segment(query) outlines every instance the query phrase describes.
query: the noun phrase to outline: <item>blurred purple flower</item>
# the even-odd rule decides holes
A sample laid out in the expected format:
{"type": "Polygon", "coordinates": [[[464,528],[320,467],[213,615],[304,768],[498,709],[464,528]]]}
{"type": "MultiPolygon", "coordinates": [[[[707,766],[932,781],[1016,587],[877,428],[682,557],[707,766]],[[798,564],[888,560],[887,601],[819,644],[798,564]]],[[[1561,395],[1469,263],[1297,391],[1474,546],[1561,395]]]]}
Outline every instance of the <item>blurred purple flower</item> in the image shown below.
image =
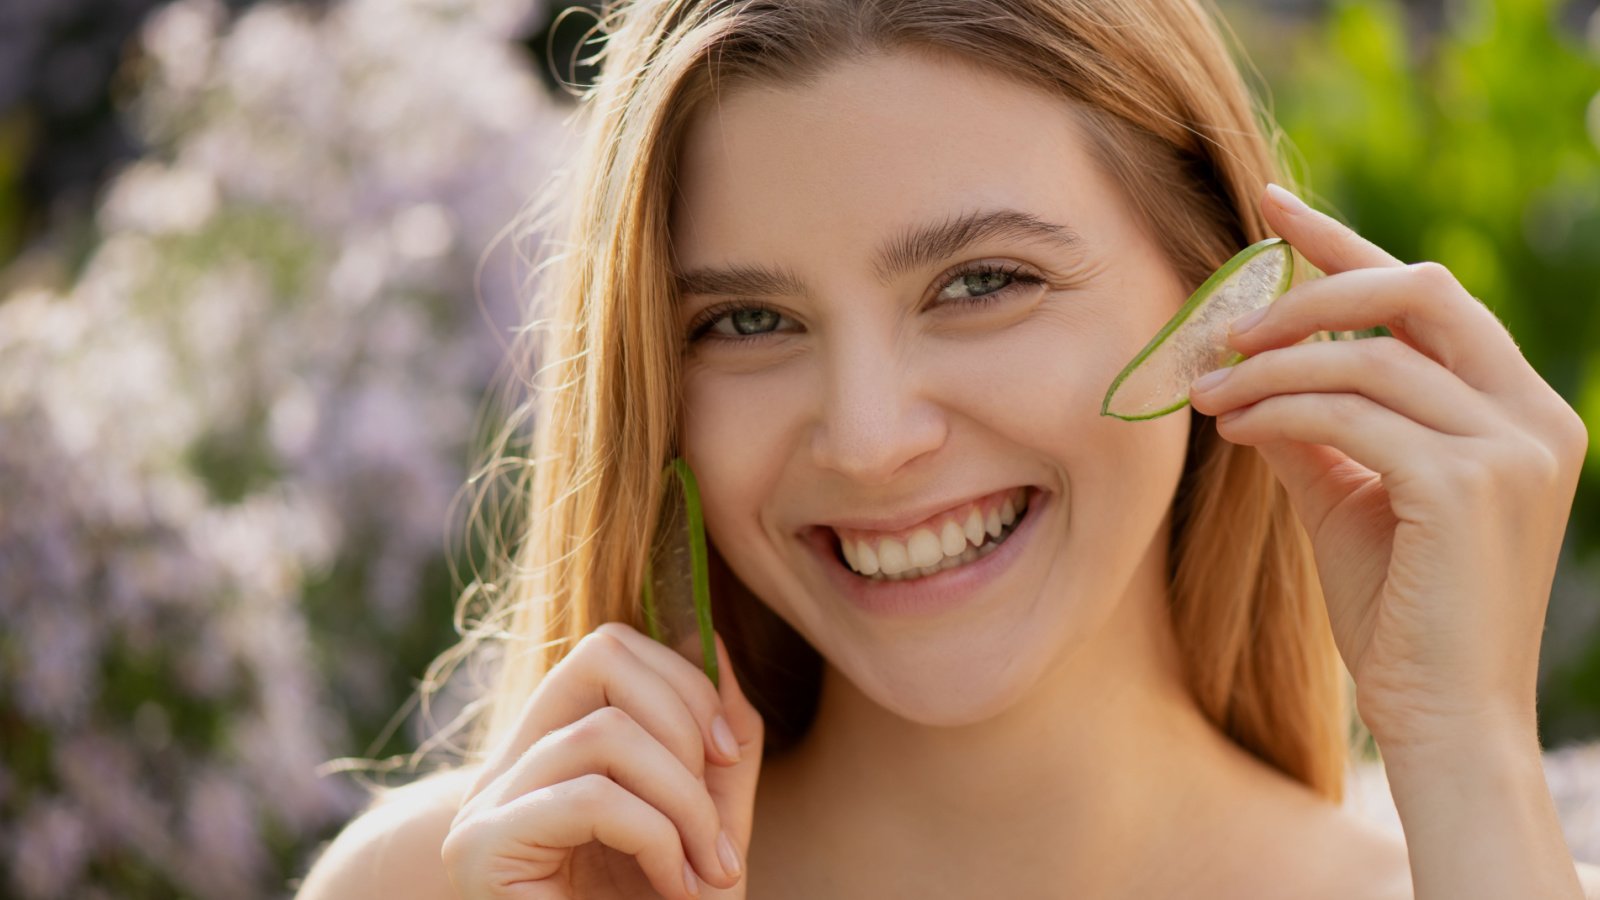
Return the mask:
{"type": "Polygon", "coordinates": [[[488,266],[474,296],[479,256],[555,164],[566,112],[546,95],[516,41],[543,8],[539,0],[350,0],[325,9],[264,2],[233,19],[217,0],[180,0],[161,9],[143,29],[144,81],[131,110],[152,150],[111,183],[97,216],[102,239],[69,289],[25,289],[0,300],[0,614],[12,639],[0,641],[0,888],[24,896],[132,896],[119,871],[165,895],[274,896],[317,840],[362,802],[352,784],[314,774],[326,759],[356,752],[345,716],[389,716],[409,686],[392,682],[393,649],[439,629],[425,614],[423,574],[440,563],[451,498],[462,485],[475,412],[517,308],[511,265],[488,266]],[[372,623],[331,634],[321,622],[372,623]]]}
{"type": "Polygon", "coordinates": [[[78,880],[91,852],[88,830],[81,813],[71,801],[56,796],[35,800],[17,825],[15,839],[8,854],[13,886],[27,900],[64,897],[78,880]]]}

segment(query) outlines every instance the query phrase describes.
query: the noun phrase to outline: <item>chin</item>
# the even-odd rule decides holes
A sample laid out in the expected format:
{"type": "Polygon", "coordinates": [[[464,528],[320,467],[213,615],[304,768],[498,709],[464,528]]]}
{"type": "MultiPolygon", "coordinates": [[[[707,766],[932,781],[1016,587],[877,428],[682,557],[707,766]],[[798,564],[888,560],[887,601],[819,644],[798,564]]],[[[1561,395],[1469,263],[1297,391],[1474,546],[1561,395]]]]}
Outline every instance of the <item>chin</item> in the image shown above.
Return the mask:
{"type": "MultiPolygon", "coordinates": [[[[925,643],[910,648],[870,650],[868,659],[829,660],[844,678],[848,679],[862,695],[899,717],[923,726],[958,727],[981,723],[1005,712],[1034,688],[1047,667],[1049,655],[1043,647],[1026,648],[1014,640],[1004,641],[1001,652],[989,652],[968,638],[958,648],[925,643]]],[[[1033,631],[1035,642],[1041,633],[1033,631]]]]}

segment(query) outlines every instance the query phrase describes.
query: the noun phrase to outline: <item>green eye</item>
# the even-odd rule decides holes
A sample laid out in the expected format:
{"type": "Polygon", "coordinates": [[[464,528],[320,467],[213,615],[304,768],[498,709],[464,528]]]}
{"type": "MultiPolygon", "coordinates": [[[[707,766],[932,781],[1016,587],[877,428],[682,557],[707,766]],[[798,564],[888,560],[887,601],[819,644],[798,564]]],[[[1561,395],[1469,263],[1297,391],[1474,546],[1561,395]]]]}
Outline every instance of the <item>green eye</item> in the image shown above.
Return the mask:
{"type": "Polygon", "coordinates": [[[779,327],[786,317],[776,310],[765,306],[736,301],[731,301],[708,308],[688,329],[685,340],[690,344],[703,340],[730,342],[756,341],[784,333],[779,327]],[[723,327],[724,322],[730,327],[723,327]]]}
{"type": "Polygon", "coordinates": [[[767,328],[776,326],[780,316],[771,310],[763,308],[750,307],[735,311],[728,317],[734,328],[739,334],[744,335],[762,333],[767,328]]]}

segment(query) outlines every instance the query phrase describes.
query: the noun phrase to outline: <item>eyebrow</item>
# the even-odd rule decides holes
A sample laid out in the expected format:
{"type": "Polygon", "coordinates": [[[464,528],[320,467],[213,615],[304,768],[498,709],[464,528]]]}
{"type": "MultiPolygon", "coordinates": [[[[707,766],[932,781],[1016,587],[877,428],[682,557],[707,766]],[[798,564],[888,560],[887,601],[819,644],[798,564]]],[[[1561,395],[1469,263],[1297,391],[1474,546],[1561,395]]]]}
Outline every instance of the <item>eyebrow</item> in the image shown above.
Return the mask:
{"type": "MultiPolygon", "coordinates": [[[[878,281],[885,284],[902,274],[947,258],[976,243],[996,239],[1032,241],[1069,249],[1078,246],[1082,238],[1068,226],[1050,222],[1023,211],[1006,208],[971,212],[936,223],[912,227],[880,247],[871,264],[878,281]]],[[[808,293],[804,282],[788,267],[743,264],[723,267],[700,267],[678,275],[675,279],[680,296],[700,294],[753,296],[808,293]]]]}

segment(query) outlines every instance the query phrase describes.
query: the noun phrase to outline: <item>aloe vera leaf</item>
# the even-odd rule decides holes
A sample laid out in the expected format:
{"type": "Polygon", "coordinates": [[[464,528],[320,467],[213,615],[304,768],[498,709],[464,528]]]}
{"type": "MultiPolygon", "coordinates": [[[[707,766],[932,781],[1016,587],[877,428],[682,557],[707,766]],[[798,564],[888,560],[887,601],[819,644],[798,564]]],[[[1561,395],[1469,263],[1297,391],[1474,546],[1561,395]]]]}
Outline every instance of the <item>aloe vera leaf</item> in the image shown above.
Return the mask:
{"type": "Polygon", "coordinates": [[[694,660],[689,640],[698,636],[700,664],[714,684],[720,684],[710,603],[708,563],[702,508],[697,481],[683,457],[676,458],[663,470],[661,479],[662,497],[661,511],[641,591],[646,627],[651,637],[694,660]]]}
{"type": "Polygon", "coordinates": [[[1241,361],[1244,356],[1228,348],[1227,325],[1239,316],[1265,305],[1287,290],[1293,278],[1293,249],[1280,238],[1267,238],[1241,250],[1210,275],[1114,379],[1103,399],[1101,413],[1129,421],[1148,420],[1169,414],[1188,405],[1188,385],[1200,374],[1241,361]]]}

